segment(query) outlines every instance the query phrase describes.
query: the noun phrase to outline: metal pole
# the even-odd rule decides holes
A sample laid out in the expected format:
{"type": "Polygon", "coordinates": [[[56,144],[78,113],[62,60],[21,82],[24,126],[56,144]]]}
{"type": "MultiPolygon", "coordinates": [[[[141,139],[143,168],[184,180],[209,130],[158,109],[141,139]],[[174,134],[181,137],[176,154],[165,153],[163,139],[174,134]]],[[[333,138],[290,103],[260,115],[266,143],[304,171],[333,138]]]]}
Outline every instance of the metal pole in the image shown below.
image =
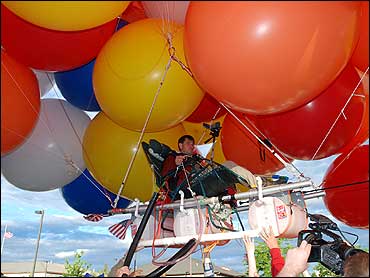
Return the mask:
{"type": "MultiPolygon", "coordinates": [[[[308,187],[314,185],[310,179],[306,181],[299,182],[270,186],[262,189],[263,196],[266,196],[281,192],[308,187]]],[[[234,198],[237,200],[245,200],[254,197],[258,196],[258,189],[251,189],[251,190],[233,195],[222,196],[222,201],[229,201],[234,198]]],[[[218,197],[209,197],[211,198],[200,199],[199,197],[198,202],[203,206],[209,204],[213,204],[221,202],[218,197]]],[[[166,205],[156,207],[157,210],[162,209],[172,209],[180,207],[180,202],[173,202],[175,203],[165,204],[166,205]]],[[[122,209],[115,211],[109,211],[113,214],[120,214],[131,213],[135,212],[135,208],[129,208],[127,209],[122,209]]],[[[196,207],[196,201],[192,200],[184,200],[184,208],[189,208],[196,207]]],[[[138,209],[139,212],[142,212],[146,210],[147,205],[141,205],[138,209]]]]}
{"type": "Polygon", "coordinates": [[[34,212],[37,214],[41,214],[40,226],[38,236],[36,248],[34,260],[33,265],[32,274],[31,272],[31,277],[35,277],[34,276],[36,265],[37,257],[38,253],[39,245],[41,234],[43,222],[44,214],[44,210],[38,210],[34,212]]]}
{"type": "MultiPolygon", "coordinates": [[[[323,192],[317,192],[309,193],[304,195],[304,200],[307,200],[315,198],[319,198],[325,196],[325,192],[321,191],[323,192]]],[[[246,211],[249,210],[249,201],[245,201],[247,202],[242,206],[237,207],[237,211],[240,212],[246,211]]]]}
{"type": "Polygon", "coordinates": [[[5,230],[3,236],[1,247],[1,256],[2,254],[3,248],[5,240],[5,236],[7,231],[7,223],[5,226],[5,230]]]}
{"type": "Polygon", "coordinates": [[[45,277],[47,277],[47,269],[48,263],[49,261],[44,262],[46,263],[45,268],[45,277]]]}

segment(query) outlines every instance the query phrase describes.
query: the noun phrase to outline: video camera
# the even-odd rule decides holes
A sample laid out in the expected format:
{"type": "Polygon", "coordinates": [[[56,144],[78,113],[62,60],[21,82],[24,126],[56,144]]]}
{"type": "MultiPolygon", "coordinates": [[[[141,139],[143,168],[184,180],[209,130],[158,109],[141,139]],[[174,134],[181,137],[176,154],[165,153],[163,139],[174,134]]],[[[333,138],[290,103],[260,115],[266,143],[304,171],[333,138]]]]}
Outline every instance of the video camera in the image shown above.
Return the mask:
{"type": "Polygon", "coordinates": [[[222,128],[220,122],[217,122],[211,125],[207,124],[208,123],[203,123],[203,127],[210,130],[211,132],[210,131],[211,138],[205,141],[205,144],[209,142],[209,141],[213,139],[214,140],[218,137],[221,129],[222,128]]]}
{"type": "Polygon", "coordinates": [[[297,246],[300,246],[303,239],[312,245],[308,262],[319,262],[337,275],[343,275],[343,271],[344,261],[349,257],[359,252],[364,252],[363,250],[357,249],[349,245],[338,235],[328,230],[340,231],[336,223],[335,223],[325,216],[318,214],[308,214],[309,218],[314,223],[310,223],[309,226],[312,230],[303,230],[299,232],[298,237],[297,246]],[[332,239],[332,241],[327,241],[323,239],[323,233],[332,239]]]}

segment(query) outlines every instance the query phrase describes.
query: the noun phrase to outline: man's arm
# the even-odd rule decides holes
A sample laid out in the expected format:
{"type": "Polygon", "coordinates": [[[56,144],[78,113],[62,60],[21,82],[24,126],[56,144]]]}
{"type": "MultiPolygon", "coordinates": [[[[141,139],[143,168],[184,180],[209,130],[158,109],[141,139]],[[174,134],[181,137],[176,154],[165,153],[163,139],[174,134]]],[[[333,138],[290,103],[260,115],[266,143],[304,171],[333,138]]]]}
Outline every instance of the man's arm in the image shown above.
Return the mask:
{"type": "Polygon", "coordinates": [[[163,177],[170,173],[170,172],[175,170],[177,166],[175,162],[175,155],[170,154],[165,160],[163,164],[161,172],[161,176],[163,177]]]}
{"type": "Polygon", "coordinates": [[[308,266],[307,262],[310,254],[311,249],[311,245],[309,244],[304,240],[303,240],[300,246],[292,249],[288,250],[285,261],[285,265],[277,276],[278,277],[298,277],[299,274],[306,270],[308,266]]]}

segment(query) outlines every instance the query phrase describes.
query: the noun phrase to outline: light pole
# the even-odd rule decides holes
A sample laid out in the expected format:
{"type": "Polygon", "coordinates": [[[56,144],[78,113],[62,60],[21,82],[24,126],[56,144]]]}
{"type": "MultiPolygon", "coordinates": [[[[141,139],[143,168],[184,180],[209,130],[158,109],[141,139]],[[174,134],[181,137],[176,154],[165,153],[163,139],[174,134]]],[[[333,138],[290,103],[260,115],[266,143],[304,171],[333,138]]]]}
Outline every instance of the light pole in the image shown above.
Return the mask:
{"type": "Polygon", "coordinates": [[[44,210],[36,210],[35,213],[37,214],[41,214],[40,226],[38,236],[37,242],[35,255],[33,265],[32,274],[31,272],[31,277],[34,277],[35,269],[36,265],[37,257],[39,246],[40,238],[42,229],[44,214],[44,210]]]}

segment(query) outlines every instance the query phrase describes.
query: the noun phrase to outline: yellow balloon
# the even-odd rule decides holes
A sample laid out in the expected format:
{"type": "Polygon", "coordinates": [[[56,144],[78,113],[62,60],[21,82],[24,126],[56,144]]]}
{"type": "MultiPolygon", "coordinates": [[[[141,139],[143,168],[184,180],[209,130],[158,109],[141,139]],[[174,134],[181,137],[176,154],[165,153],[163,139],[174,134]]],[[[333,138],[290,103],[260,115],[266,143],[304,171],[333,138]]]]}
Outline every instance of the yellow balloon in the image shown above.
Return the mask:
{"type": "MultiPolygon", "coordinates": [[[[183,121],[182,124],[187,134],[191,135],[194,137],[196,145],[197,144],[203,144],[206,140],[210,138],[210,132],[208,129],[204,128],[202,123],[194,123],[186,121],[183,121]]],[[[216,162],[221,164],[226,161],[226,159],[223,154],[220,137],[219,136],[216,140],[214,152],[214,156],[213,160],[216,162]]],[[[222,125],[223,121],[225,117],[226,116],[223,116],[219,118],[214,120],[214,124],[216,122],[220,122],[222,127],[222,125]]],[[[207,158],[211,159],[211,151],[207,156],[207,158]]],[[[222,128],[220,134],[220,136],[222,132],[222,128]]],[[[209,141],[210,144],[213,141],[209,141]]]]}
{"type": "MultiPolygon", "coordinates": [[[[84,160],[89,170],[96,179],[105,187],[112,192],[117,194],[126,173],[140,135],[140,133],[123,128],[119,126],[112,121],[101,111],[91,122],[86,130],[83,141],[84,156],[84,160]]],[[[124,188],[120,195],[130,199],[138,198],[142,201],[148,201],[157,188],[155,184],[154,175],[152,171],[141,146],[140,147],[124,188]]],[[[143,141],[147,142],[151,139],[155,139],[170,146],[174,150],[178,150],[177,143],[178,138],[186,133],[181,124],[169,129],[161,132],[144,134],[143,141]]]]}
{"type": "MultiPolygon", "coordinates": [[[[169,59],[168,45],[161,29],[163,25],[161,19],[145,19],[130,24],[114,34],[101,50],[94,65],[93,78],[94,91],[102,111],[114,121],[123,127],[137,131],[141,131],[151,107],[169,59]]],[[[204,94],[190,75],[175,62],[172,62],[164,81],[156,102],[147,129],[148,133],[167,129],[176,125],[192,114],[203,98],[204,94]]],[[[185,64],[183,44],[183,26],[173,23],[172,29],[175,30],[173,37],[173,44],[178,58],[185,64]]]]}
{"type": "Polygon", "coordinates": [[[23,19],[35,25],[54,30],[65,31],[75,31],[93,28],[105,24],[121,14],[126,9],[130,2],[131,1],[2,1],[3,4],[14,13],[23,19]]]}

